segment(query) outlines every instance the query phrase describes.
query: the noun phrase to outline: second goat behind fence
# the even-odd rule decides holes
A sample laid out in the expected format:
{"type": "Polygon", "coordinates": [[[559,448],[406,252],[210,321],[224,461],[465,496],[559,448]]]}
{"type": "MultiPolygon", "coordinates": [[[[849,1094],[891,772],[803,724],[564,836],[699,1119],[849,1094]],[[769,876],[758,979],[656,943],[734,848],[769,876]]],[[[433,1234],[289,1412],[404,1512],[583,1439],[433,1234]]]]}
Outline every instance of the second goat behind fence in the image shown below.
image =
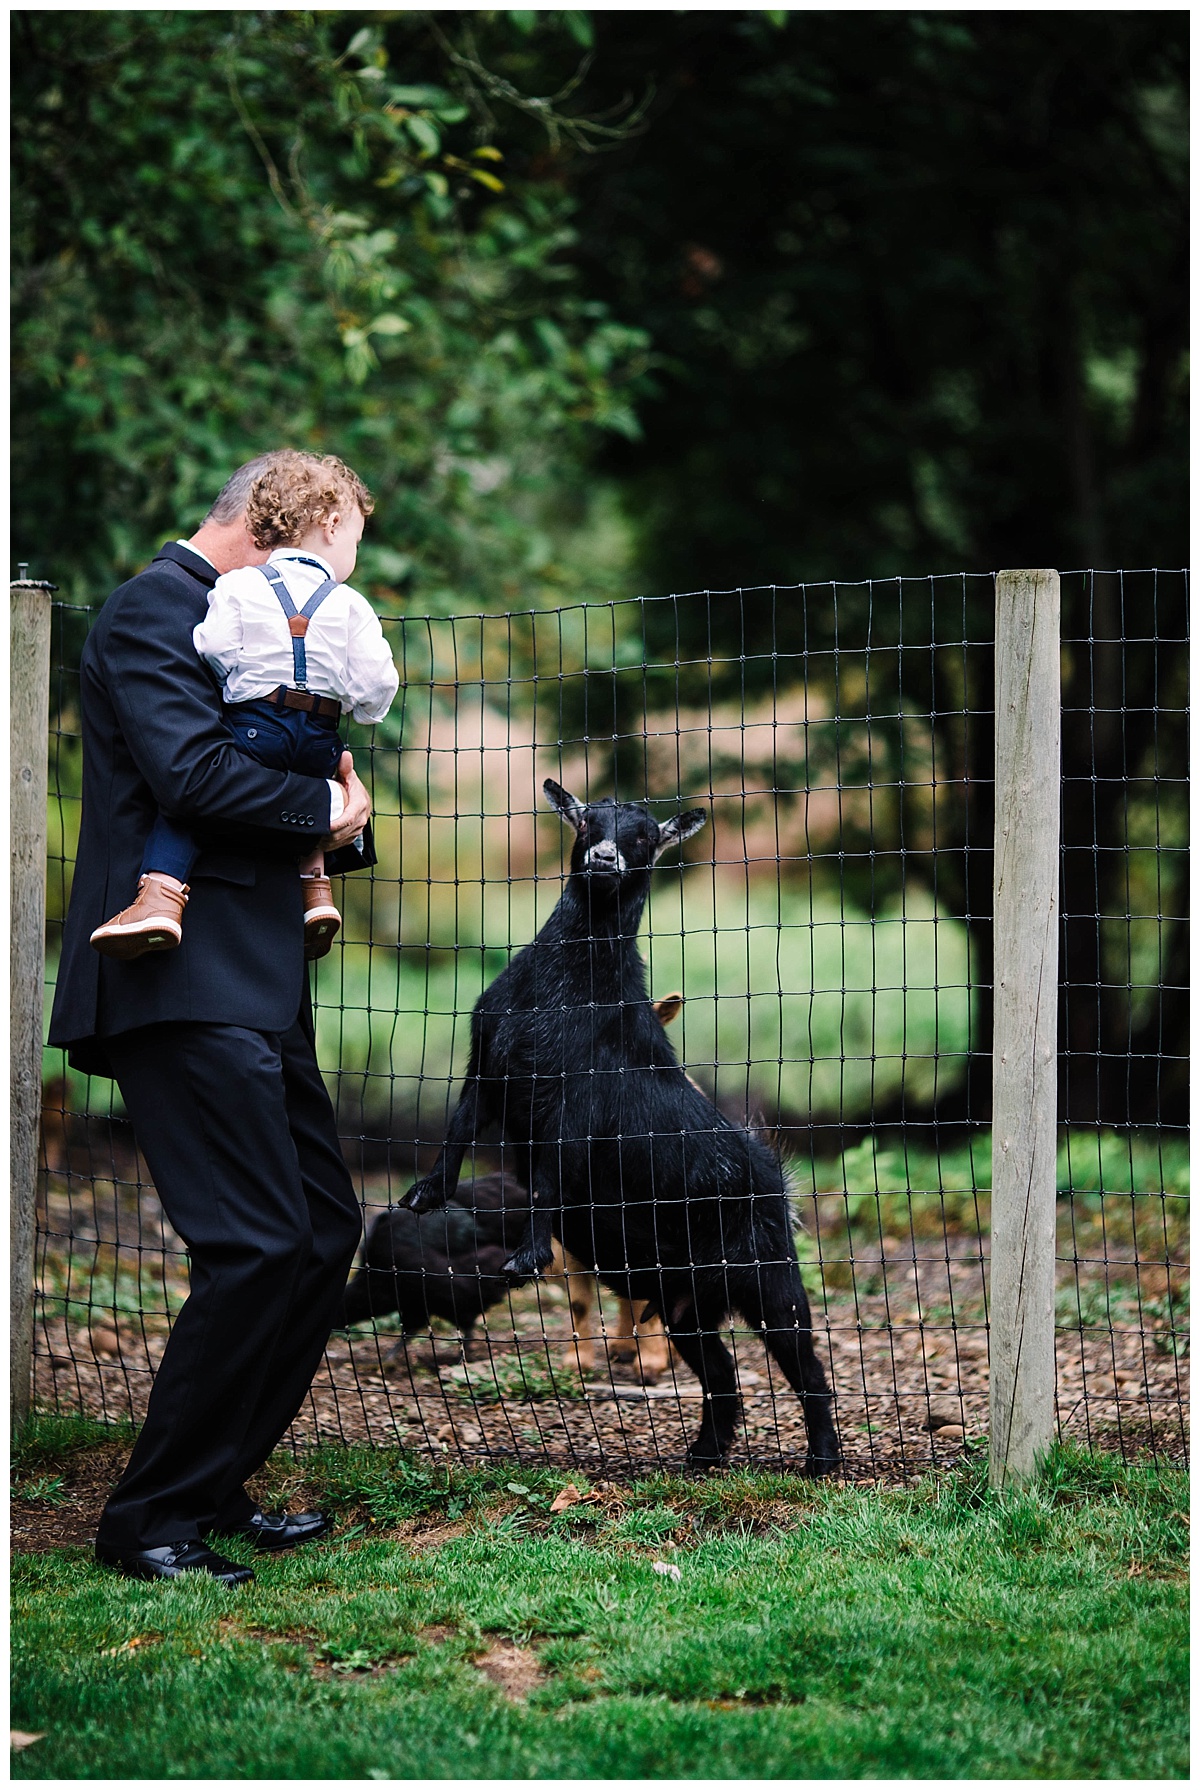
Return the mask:
{"type": "Polygon", "coordinates": [[[661,825],[644,806],[610,800],[585,805],[549,779],[544,792],[575,835],[565,892],[546,924],[479,999],[472,1016],[472,1050],[464,1087],[438,1161],[401,1202],[416,1212],[436,1209],[454,1194],[466,1150],[490,1127],[498,1127],[531,1200],[529,1228],[505,1267],[515,1278],[537,1273],[551,1263],[554,1238],[618,1294],[661,1316],[674,1344],[705,1390],[704,1419],[687,1455],[691,1466],[716,1466],[732,1445],[740,1408],[735,1363],[717,1332],[734,1309],[760,1334],[802,1402],[808,1439],[807,1472],[828,1473],[840,1458],[829,1387],[813,1347],[810,1312],[797,1264],[784,1176],[779,1159],[758,1137],[728,1121],[684,1073],[651,1002],[636,941],[655,861],[705,825],[705,812],[692,809],[661,825]]]}

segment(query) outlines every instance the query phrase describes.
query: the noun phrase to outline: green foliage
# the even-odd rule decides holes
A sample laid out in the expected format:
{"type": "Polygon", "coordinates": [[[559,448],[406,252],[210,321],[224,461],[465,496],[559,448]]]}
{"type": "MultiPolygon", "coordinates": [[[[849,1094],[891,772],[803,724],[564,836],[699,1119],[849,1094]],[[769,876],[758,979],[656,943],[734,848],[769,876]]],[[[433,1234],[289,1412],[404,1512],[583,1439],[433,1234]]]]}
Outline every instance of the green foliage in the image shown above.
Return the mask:
{"type": "Polygon", "coordinates": [[[579,465],[599,432],[635,433],[634,397],[647,342],[579,293],[566,257],[574,240],[571,202],[551,184],[501,178],[504,150],[483,138],[447,82],[455,74],[415,14],[354,29],[352,14],[255,12],[27,14],[17,23],[16,105],[23,119],[14,150],[14,400],[19,552],[75,595],[94,601],[146,559],[161,539],[195,525],[228,472],[255,452],[282,442],[341,453],[362,472],[380,500],[362,562],[363,580],[385,606],[407,587],[426,609],[473,606],[554,589],[553,544],[541,519],[548,501],[580,505],[579,465]]]}
{"type": "Polygon", "coordinates": [[[649,72],[671,99],[635,155],[573,168],[575,184],[589,196],[581,248],[603,298],[650,332],[665,361],[637,449],[617,452],[653,585],[680,589],[1014,565],[1183,565],[1186,561],[1188,135],[1186,22],[1161,13],[879,14],[867,35],[838,11],[603,15],[591,92],[614,97],[649,72]]]}
{"type": "Polygon", "coordinates": [[[19,1501],[31,1503],[43,1503],[54,1506],[64,1503],[68,1497],[62,1477],[43,1474],[20,1478],[14,1482],[13,1497],[19,1501]]]}
{"type": "Polygon", "coordinates": [[[398,1449],[331,1447],[322,1451],[322,1498],[332,1511],[351,1511],[371,1525],[393,1524],[434,1510],[444,1510],[455,1499],[450,1473],[398,1449]]]}
{"type": "MultiPolygon", "coordinates": [[[[839,1160],[814,1164],[811,1178],[825,1251],[888,1237],[907,1241],[943,1235],[947,1230],[974,1232],[986,1225],[990,1204],[991,1136],[985,1132],[958,1146],[932,1151],[908,1140],[883,1142],[872,1133],[842,1154],[839,1160]]],[[[810,1259],[816,1259],[814,1239],[806,1236],[810,1259]]],[[[827,1277],[837,1281],[836,1254],[827,1277]]],[[[806,1191],[803,1177],[794,1170],[799,1192],[806,1191]]],[[[807,1201],[801,1201],[801,1210],[807,1218],[807,1201]]]]}
{"type": "Polygon", "coordinates": [[[1060,1193],[1070,1192],[1078,1205],[1095,1208],[1098,1202],[1088,1202],[1085,1196],[1094,1193],[1108,1195],[1165,1192],[1174,1198],[1187,1199],[1190,1192],[1190,1170],[1189,1151],[1186,1140],[1147,1133],[1080,1129],[1064,1134],[1057,1155],[1056,1183],[1060,1193]]]}
{"type": "Polygon", "coordinates": [[[686,992],[679,1052],[691,1070],[719,1096],[752,1105],[772,1116],[859,1117],[897,1100],[902,1085],[910,1099],[923,1104],[955,1087],[964,1069],[971,1012],[966,928],[938,913],[927,896],[913,891],[903,911],[887,908],[871,917],[816,891],[810,894],[769,881],[716,887],[692,876],[660,886],[654,897],[647,942],[652,991],[659,995],[676,988],[686,992]]]}
{"type": "Polygon", "coordinates": [[[452,1368],[447,1376],[461,1396],[480,1403],[513,1402],[572,1401],[583,1397],[583,1388],[578,1371],[544,1355],[526,1352],[495,1355],[483,1362],[452,1368]]]}

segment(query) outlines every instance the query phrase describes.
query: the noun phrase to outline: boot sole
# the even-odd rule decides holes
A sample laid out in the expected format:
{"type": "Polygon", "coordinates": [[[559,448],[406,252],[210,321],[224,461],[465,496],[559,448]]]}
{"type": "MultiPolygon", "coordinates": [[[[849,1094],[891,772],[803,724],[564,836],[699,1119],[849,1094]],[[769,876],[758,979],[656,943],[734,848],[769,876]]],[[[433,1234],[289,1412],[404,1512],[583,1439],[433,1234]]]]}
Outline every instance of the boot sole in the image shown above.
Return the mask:
{"type": "Polygon", "coordinates": [[[341,929],[340,915],[306,917],[304,929],[304,957],[308,961],[323,957],[328,953],[336,936],[341,929]]]}
{"type": "Polygon", "coordinates": [[[91,936],[91,945],[100,954],[118,960],[131,960],[146,954],[177,948],[182,941],[182,931],[162,922],[153,922],[121,929],[117,932],[107,933],[101,930],[91,936]]]}
{"type": "Polygon", "coordinates": [[[340,925],[331,925],[327,922],[323,925],[305,925],[304,930],[304,963],[311,963],[316,958],[328,958],[333,947],[333,942],[342,929],[340,925]]]}

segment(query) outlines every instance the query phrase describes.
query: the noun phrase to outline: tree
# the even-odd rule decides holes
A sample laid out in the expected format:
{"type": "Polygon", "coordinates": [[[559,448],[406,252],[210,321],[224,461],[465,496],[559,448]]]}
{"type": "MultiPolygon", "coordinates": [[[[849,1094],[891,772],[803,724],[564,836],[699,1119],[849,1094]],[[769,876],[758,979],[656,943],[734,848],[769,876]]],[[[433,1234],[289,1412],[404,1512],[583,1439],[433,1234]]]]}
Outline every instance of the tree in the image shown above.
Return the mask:
{"type": "Polygon", "coordinates": [[[552,185],[506,179],[503,151],[446,84],[456,71],[418,15],[388,15],[386,30],[351,13],[96,13],[15,15],[14,367],[16,551],[92,601],[144,561],[164,535],[196,523],[218,486],[238,462],[279,441],[340,452],[365,475],[380,500],[362,571],[382,603],[406,586],[430,609],[537,601],[564,582],[546,512],[580,503],[588,445],[605,430],[635,431],[631,394],[645,361],[645,340],[581,294],[564,254],[573,241],[570,200],[552,185]]]}
{"type": "Polygon", "coordinates": [[[565,183],[583,196],[580,256],[592,288],[646,329],[669,362],[637,444],[611,451],[645,520],[645,553],[658,589],[1030,565],[1182,564],[1185,551],[1187,162],[1185,18],[1166,14],[790,14],[782,24],[752,13],[598,15],[597,76],[614,95],[649,70],[658,90],[650,128],[604,158],[570,160],[565,183]]]}

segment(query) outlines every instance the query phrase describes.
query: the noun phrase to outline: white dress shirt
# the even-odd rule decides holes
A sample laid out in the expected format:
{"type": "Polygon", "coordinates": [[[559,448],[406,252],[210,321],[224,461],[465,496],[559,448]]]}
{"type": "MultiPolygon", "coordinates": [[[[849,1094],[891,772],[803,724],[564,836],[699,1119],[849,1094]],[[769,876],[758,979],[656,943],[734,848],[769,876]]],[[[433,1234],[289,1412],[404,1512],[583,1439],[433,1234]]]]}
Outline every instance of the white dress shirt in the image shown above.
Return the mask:
{"type": "MultiPolygon", "coordinates": [[[[192,632],[195,648],[221,679],[225,703],[239,703],[267,697],[281,686],[295,686],[294,654],[286,614],[271,584],[256,567],[243,567],[219,576],[210,594],[207,618],[192,632]]],[[[374,724],[385,718],[400,680],[379,621],[366,599],[347,584],[337,584],[311,617],[304,641],[307,689],[336,701],[359,723],[374,724]]],[[[297,611],[333,571],[320,556],[292,547],[272,551],[268,562],[282,574],[297,611]]]]}

